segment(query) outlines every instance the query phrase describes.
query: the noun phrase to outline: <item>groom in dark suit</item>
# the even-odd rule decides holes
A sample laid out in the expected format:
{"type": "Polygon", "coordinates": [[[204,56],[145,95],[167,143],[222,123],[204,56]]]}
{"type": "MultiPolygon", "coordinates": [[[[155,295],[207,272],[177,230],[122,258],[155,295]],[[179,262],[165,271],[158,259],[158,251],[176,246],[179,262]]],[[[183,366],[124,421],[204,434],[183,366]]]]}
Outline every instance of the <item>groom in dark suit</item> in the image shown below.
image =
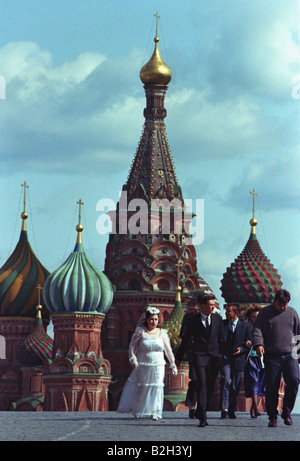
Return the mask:
{"type": "Polygon", "coordinates": [[[226,320],[223,320],[223,329],[224,343],[222,349],[223,355],[220,374],[221,375],[220,386],[220,396],[221,418],[226,419],[236,419],[236,403],[240,388],[241,377],[246,365],[246,360],[252,340],[252,336],[250,324],[238,318],[239,308],[239,304],[233,303],[226,304],[226,320]]]}
{"type": "MultiPolygon", "coordinates": [[[[197,400],[197,377],[193,365],[191,348],[192,344],[188,346],[186,357],[189,363],[189,376],[190,380],[188,384],[188,388],[186,397],[185,404],[189,409],[189,416],[192,420],[196,418],[196,410],[195,408],[197,400]]],[[[183,318],[182,321],[180,333],[180,338],[183,339],[187,331],[189,323],[193,321],[193,319],[198,313],[198,307],[191,312],[186,313],[183,318]]]]}
{"type": "Polygon", "coordinates": [[[191,359],[197,378],[197,407],[196,416],[199,420],[199,427],[204,427],[207,425],[206,414],[208,404],[213,392],[216,379],[219,371],[221,355],[220,350],[223,343],[223,332],[222,317],[213,313],[215,307],[216,297],[212,294],[204,294],[199,300],[200,307],[198,314],[192,317],[187,326],[186,333],[180,345],[176,355],[177,361],[181,361],[188,347],[191,347],[191,359]]]}

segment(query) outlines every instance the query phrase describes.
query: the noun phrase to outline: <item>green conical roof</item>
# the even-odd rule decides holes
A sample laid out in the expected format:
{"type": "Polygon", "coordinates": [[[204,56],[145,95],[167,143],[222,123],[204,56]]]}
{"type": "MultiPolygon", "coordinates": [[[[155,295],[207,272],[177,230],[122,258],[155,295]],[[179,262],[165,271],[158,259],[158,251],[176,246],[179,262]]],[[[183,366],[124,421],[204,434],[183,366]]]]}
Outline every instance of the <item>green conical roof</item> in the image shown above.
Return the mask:
{"type": "Polygon", "coordinates": [[[175,354],[181,342],[180,333],[181,326],[184,314],[184,312],[181,301],[179,292],[177,286],[177,298],[175,302],[175,305],[168,319],[163,323],[161,327],[167,330],[169,336],[172,349],[175,354]]]}

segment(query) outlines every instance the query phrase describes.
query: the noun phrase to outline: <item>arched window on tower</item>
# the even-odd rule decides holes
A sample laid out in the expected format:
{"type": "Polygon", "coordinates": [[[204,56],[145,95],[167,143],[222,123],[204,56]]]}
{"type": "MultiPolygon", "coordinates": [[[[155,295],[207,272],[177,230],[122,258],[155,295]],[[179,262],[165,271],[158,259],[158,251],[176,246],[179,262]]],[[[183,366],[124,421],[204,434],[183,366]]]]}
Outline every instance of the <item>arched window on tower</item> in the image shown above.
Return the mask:
{"type": "Polygon", "coordinates": [[[128,284],[128,289],[139,290],[141,289],[141,286],[140,281],[133,279],[135,280],[130,280],[128,284]]]}
{"type": "Polygon", "coordinates": [[[170,290],[170,284],[168,280],[162,279],[157,282],[157,286],[159,290],[166,291],[170,290]]]}

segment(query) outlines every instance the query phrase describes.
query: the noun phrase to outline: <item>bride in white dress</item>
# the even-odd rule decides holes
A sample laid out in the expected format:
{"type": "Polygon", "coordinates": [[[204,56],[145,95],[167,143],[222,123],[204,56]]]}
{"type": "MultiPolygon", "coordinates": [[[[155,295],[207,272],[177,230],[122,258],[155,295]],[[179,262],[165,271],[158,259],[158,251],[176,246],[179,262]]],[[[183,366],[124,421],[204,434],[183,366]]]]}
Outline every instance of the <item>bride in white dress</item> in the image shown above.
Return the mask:
{"type": "Polygon", "coordinates": [[[157,328],[160,312],[157,308],[149,307],[142,316],[132,337],[129,347],[129,361],[133,369],[124,387],[117,411],[123,413],[132,413],[137,418],[144,416],[150,416],[154,421],[162,418],[163,403],[164,397],[164,385],[165,365],[164,352],[168,360],[173,374],[177,374],[177,369],[167,330],[157,328]]]}

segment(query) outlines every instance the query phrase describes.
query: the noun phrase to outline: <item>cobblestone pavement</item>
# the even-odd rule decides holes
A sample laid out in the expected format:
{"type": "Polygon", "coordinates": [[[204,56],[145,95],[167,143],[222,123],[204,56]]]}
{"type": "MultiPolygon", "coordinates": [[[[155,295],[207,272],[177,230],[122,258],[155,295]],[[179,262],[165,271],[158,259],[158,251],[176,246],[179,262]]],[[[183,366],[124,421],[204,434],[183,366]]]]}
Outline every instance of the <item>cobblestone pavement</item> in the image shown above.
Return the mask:
{"type": "Polygon", "coordinates": [[[116,447],[122,442],[139,442],[146,441],[156,445],[160,442],[174,442],[188,445],[189,442],[206,441],[300,441],[300,414],[293,415],[293,425],[289,427],[285,426],[281,417],[278,418],[278,428],[268,428],[268,418],[265,413],[256,419],[251,419],[249,413],[237,413],[237,420],[222,420],[218,412],[208,412],[208,426],[201,428],[197,427],[198,421],[189,419],[187,412],[164,412],[162,420],[156,422],[145,418],[138,420],[130,415],[119,414],[114,412],[0,412],[0,441],[106,441],[105,448],[116,447]]]}

